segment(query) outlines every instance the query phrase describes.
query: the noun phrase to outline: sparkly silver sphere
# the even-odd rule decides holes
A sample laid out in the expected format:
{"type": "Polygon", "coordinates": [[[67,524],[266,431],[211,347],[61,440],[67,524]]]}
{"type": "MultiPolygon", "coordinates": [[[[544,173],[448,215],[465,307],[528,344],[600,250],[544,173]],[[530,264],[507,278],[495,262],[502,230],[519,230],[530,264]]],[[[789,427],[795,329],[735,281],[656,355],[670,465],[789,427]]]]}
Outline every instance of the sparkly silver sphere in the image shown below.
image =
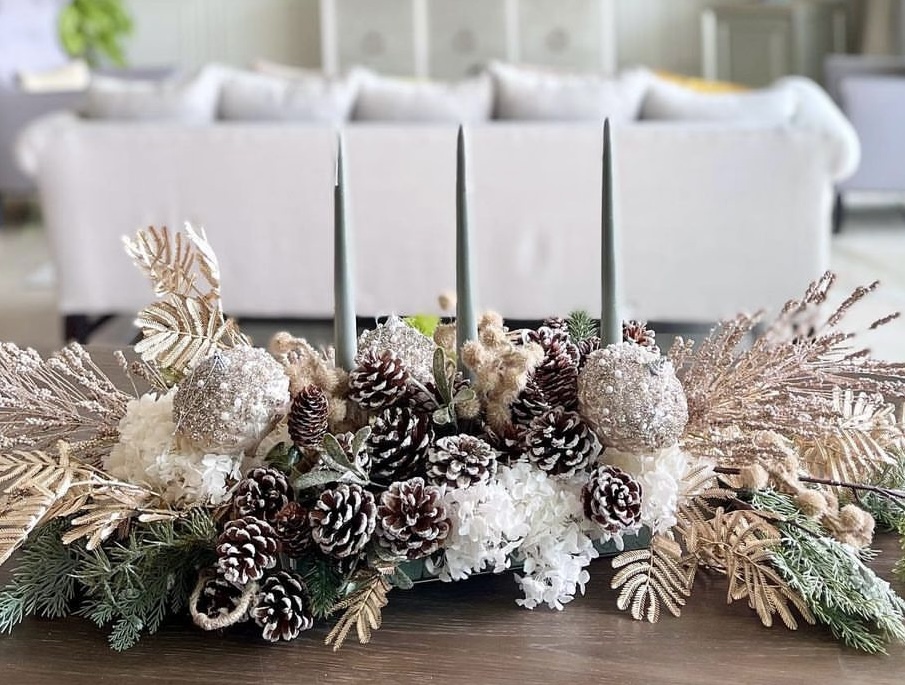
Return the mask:
{"type": "Polygon", "coordinates": [[[197,449],[205,452],[221,454],[234,454],[255,446],[268,431],[276,419],[287,411],[290,399],[289,380],[280,364],[265,349],[242,346],[218,351],[197,364],[180,384],[174,398],[173,412],[177,434],[197,449]]]}
{"type": "Polygon", "coordinates": [[[621,342],[593,352],[589,357],[578,378],[579,409],[582,416],[594,429],[603,444],[627,452],[655,450],[671,446],[677,442],[688,420],[687,401],[684,391],[671,362],[646,348],[631,342],[621,342]]]}
{"type": "Polygon", "coordinates": [[[433,358],[437,346],[433,340],[395,316],[390,316],[386,322],[362,333],[358,341],[358,354],[356,364],[360,361],[365,353],[370,350],[379,354],[386,350],[392,350],[399,356],[409,373],[420,382],[425,383],[433,381],[433,358]]]}

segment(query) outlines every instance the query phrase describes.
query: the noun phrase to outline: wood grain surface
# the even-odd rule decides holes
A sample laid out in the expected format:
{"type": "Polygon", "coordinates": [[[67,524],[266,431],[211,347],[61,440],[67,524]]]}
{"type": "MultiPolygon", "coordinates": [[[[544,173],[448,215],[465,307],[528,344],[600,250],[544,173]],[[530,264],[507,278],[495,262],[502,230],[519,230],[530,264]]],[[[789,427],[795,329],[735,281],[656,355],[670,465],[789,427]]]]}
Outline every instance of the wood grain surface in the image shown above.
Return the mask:
{"type": "MultiPolygon", "coordinates": [[[[869,656],[841,646],[823,629],[806,625],[794,633],[781,626],[765,629],[745,603],[726,604],[724,578],[701,575],[681,619],[665,615],[657,625],[637,622],[615,608],[615,594],[608,586],[613,573],[607,559],[594,561],[586,594],[559,611],[522,609],[514,603],[520,593],[511,574],[480,577],[454,584],[426,583],[410,591],[392,591],[383,624],[370,645],[359,646],[352,637],[338,654],[322,644],[328,628],[322,624],[292,643],[268,645],[248,630],[237,629],[221,634],[204,633],[181,618],[122,654],[109,650],[105,633],[83,619],[47,620],[29,619],[0,640],[0,684],[188,683],[279,685],[286,683],[533,683],[674,683],[678,685],[776,684],[781,683],[873,684],[901,683],[905,677],[905,647],[894,646],[889,656],[869,656]]],[[[882,534],[875,543],[882,552],[873,565],[886,579],[900,554],[896,537],[882,534]]],[[[6,581],[10,569],[1,569],[0,580],[6,581]]]]}

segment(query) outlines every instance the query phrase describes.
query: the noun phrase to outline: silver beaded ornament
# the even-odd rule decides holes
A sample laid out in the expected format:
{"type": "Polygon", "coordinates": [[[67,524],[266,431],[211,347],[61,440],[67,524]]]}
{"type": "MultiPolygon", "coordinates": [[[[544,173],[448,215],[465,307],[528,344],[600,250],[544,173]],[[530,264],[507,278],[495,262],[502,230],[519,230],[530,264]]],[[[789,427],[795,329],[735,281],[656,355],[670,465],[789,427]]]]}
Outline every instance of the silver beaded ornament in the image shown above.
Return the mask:
{"type": "Polygon", "coordinates": [[[386,350],[393,350],[402,361],[407,371],[416,379],[422,383],[433,382],[433,358],[437,346],[433,340],[407,324],[396,316],[390,316],[386,322],[362,333],[358,341],[358,352],[356,363],[360,362],[366,352],[370,350],[379,354],[386,350]]]}
{"type": "Polygon", "coordinates": [[[631,342],[623,342],[610,345],[590,354],[578,378],[579,409],[582,416],[593,428],[603,444],[626,452],[635,452],[660,449],[671,446],[677,442],[688,420],[687,401],[684,391],[671,362],[657,353],[631,342]]]}
{"type": "Polygon", "coordinates": [[[197,364],[179,385],[174,400],[173,411],[178,435],[200,451],[222,454],[238,453],[256,445],[272,426],[276,419],[287,411],[290,399],[289,380],[282,367],[265,349],[242,346],[218,351],[197,364]]]}

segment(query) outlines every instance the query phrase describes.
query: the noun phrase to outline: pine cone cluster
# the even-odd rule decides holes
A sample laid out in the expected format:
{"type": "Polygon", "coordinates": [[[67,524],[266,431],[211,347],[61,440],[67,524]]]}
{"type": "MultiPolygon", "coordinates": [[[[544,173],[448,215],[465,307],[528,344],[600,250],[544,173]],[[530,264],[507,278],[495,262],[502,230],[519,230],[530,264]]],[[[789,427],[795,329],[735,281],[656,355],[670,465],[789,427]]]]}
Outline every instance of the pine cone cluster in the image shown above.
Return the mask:
{"type": "Polygon", "coordinates": [[[234,504],[239,516],[244,517],[249,516],[269,521],[284,507],[293,499],[292,489],[285,475],[279,470],[269,467],[257,467],[249,471],[244,479],[237,485],[234,497],[234,504]]]}
{"type": "Polygon", "coordinates": [[[426,484],[421,477],[392,484],[382,495],[377,511],[377,539],[379,544],[395,555],[411,560],[423,558],[437,551],[449,533],[451,524],[442,501],[442,488],[426,484]]]}
{"type": "Polygon", "coordinates": [[[313,618],[308,608],[307,591],[303,581],[297,574],[285,571],[278,571],[267,576],[262,582],[255,607],[251,610],[251,614],[258,626],[262,627],[264,639],[275,642],[281,640],[287,641],[295,639],[301,631],[309,629],[313,626],[313,618]]]}
{"type": "Polygon", "coordinates": [[[356,484],[341,483],[330,489],[323,491],[309,513],[312,539],[324,554],[340,559],[349,557],[361,551],[370,539],[374,531],[376,523],[376,504],[373,494],[356,484]]]}
{"type": "Polygon", "coordinates": [[[438,439],[428,453],[428,464],[427,475],[430,482],[436,485],[444,485],[451,488],[464,488],[479,483],[488,481],[496,472],[497,456],[492,447],[482,439],[463,434],[438,439]]]}
{"type": "Polygon", "coordinates": [[[583,469],[596,457],[600,450],[600,444],[594,433],[576,412],[568,411],[561,407],[556,407],[551,411],[533,420],[526,430],[524,437],[524,444],[529,460],[544,472],[556,476],[570,476],[583,469]]]}
{"type": "Polygon", "coordinates": [[[293,399],[287,421],[289,435],[295,445],[301,449],[313,449],[319,447],[328,429],[328,417],[329,409],[327,396],[323,389],[316,385],[311,384],[303,388],[293,399]]]}
{"type": "Polygon", "coordinates": [[[650,349],[653,351],[660,352],[655,339],[656,335],[654,330],[647,328],[646,322],[633,320],[623,321],[622,328],[624,342],[631,342],[650,349]]]}
{"type": "Polygon", "coordinates": [[[378,411],[402,401],[407,395],[410,375],[401,358],[391,350],[378,351],[366,350],[360,359],[357,366],[349,375],[349,398],[365,410],[378,411]]]}
{"type": "Polygon", "coordinates": [[[243,588],[227,580],[222,576],[218,574],[207,579],[202,586],[196,606],[199,613],[213,619],[228,615],[235,611],[243,592],[243,588]]]}
{"type": "Polygon", "coordinates": [[[276,532],[268,522],[251,516],[247,516],[227,523],[218,539],[217,549],[219,570],[227,581],[240,585],[244,585],[251,581],[260,579],[266,570],[276,566],[279,542],[276,532]]]}
{"type": "Polygon", "coordinates": [[[303,555],[312,547],[313,543],[308,516],[309,512],[305,507],[296,502],[290,502],[277,513],[272,524],[281,544],[281,551],[291,557],[297,558],[303,555]]]}
{"type": "Polygon", "coordinates": [[[382,412],[373,423],[371,427],[372,431],[367,441],[372,460],[371,479],[379,483],[387,484],[423,474],[427,449],[433,439],[434,433],[430,415],[414,413],[409,407],[390,407],[382,412]]]}
{"type": "Polygon", "coordinates": [[[591,473],[588,483],[583,487],[582,500],[586,516],[600,525],[610,533],[615,533],[640,525],[641,515],[642,487],[637,480],[617,467],[606,465],[600,465],[591,473]]]}

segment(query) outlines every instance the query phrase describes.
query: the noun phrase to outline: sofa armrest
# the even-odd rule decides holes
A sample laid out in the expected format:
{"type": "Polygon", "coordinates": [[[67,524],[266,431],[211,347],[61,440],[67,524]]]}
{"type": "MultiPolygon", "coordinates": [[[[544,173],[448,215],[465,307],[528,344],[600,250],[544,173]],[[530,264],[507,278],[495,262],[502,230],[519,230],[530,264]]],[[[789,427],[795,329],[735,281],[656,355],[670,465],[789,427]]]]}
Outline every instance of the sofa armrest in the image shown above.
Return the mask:
{"type": "Polygon", "coordinates": [[[826,140],[830,151],[830,173],[833,179],[838,182],[844,180],[853,174],[859,165],[861,153],[860,142],[856,131],[843,113],[822,88],[810,79],[799,76],[789,76],[778,80],[777,84],[793,90],[798,97],[798,105],[791,124],[798,128],[817,132],[826,140]]]}
{"type": "Polygon", "coordinates": [[[79,121],[78,115],[71,111],[58,111],[38,118],[23,129],[18,135],[14,145],[14,153],[16,162],[21,171],[33,180],[38,178],[41,160],[48,145],[58,140],[62,132],[77,125],[79,121]]]}

